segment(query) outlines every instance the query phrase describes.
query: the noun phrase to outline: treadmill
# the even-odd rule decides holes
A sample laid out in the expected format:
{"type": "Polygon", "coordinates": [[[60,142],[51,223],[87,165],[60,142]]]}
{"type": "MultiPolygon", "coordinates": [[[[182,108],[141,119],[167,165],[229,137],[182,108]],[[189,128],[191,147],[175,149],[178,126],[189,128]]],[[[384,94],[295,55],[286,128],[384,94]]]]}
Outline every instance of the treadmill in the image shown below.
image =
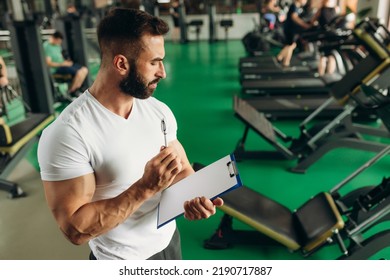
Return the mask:
{"type": "MultiPolygon", "coordinates": [[[[305,118],[315,111],[327,101],[329,102],[325,108],[317,117],[326,118],[332,118],[338,114],[343,108],[335,100],[328,101],[329,94],[320,96],[311,94],[303,95],[299,94],[293,95],[270,95],[264,96],[244,95],[242,96],[250,105],[265,114],[266,117],[272,120],[285,119],[301,119],[305,118]]],[[[363,69],[367,66],[364,61],[368,61],[364,58],[368,53],[363,53],[358,47],[356,53],[349,50],[351,45],[345,46],[342,40],[340,50],[348,53],[348,56],[355,56],[353,64],[363,69]]],[[[361,109],[358,107],[352,112],[352,116],[355,121],[373,121],[377,119],[377,113],[373,110],[361,109]]],[[[337,47],[334,42],[331,42],[329,46],[325,45],[322,47],[337,47]]],[[[353,46],[359,45],[354,39],[353,46]]],[[[349,75],[348,80],[355,79],[349,75]]],[[[329,80],[324,82],[330,84],[329,80]]],[[[349,71],[352,67],[347,67],[349,71]]],[[[360,83],[357,79],[355,83],[360,83]]],[[[326,80],[327,76],[322,77],[326,80]]]]}
{"type": "MultiPolygon", "coordinates": [[[[255,57],[242,57],[239,61],[239,68],[241,73],[249,73],[253,71],[257,73],[275,73],[279,70],[284,73],[293,72],[299,73],[304,72],[312,72],[312,70],[317,70],[318,53],[315,47],[313,52],[303,52],[293,56],[290,63],[291,67],[282,67],[273,55],[269,54],[255,57]],[[313,66],[313,62],[316,64],[313,66]]],[[[339,23],[339,19],[335,18],[329,25],[325,26],[315,27],[305,31],[301,34],[301,38],[307,42],[313,43],[315,45],[321,44],[325,42],[334,41],[338,41],[348,39],[351,35],[351,29],[345,29],[345,26],[341,27],[339,23]]]]}
{"type": "MultiPolygon", "coordinates": [[[[314,94],[325,95],[329,94],[330,86],[325,80],[320,77],[307,77],[291,78],[287,77],[287,78],[272,79],[266,80],[243,80],[241,84],[242,86],[242,93],[250,95],[277,95],[300,94],[314,94]]],[[[342,78],[341,75],[335,74],[332,82],[337,82],[342,78]]]]}
{"type": "Polygon", "coordinates": [[[240,73],[246,73],[254,71],[259,71],[259,69],[266,73],[277,73],[278,71],[287,72],[295,72],[299,73],[306,72],[310,72],[315,69],[310,68],[307,62],[303,60],[301,60],[295,56],[292,57],[291,62],[291,67],[283,67],[277,60],[275,56],[271,55],[256,57],[243,57],[239,59],[239,69],[240,73]]]}
{"type": "MultiPolygon", "coordinates": [[[[266,67],[249,68],[251,67],[242,68],[240,72],[240,80],[241,84],[244,80],[267,80],[291,78],[320,78],[316,68],[311,70],[308,66],[296,66],[284,67],[278,63],[273,67],[268,68],[266,67]]],[[[342,44],[341,47],[339,42],[335,43],[328,43],[319,48],[320,50],[327,49],[331,52],[336,61],[337,66],[339,74],[344,75],[348,70],[352,69],[354,64],[349,61],[351,60],[350,55],[356,62],[356,57],[360,56],[360,61],[364,56],[361,54],[354,54],[355,50],[356,42],[346,44],[344,40],[341,40],[342,44]]]]}
{"type": "Polygon", "coordinates": [[[344,63],[339,51],[340,45],[346,42],[356,45],[356,41],[353,37],[351,30],[345,30],[329,28],[324,30],[322,28],[308,33],[303,37],[310,42],[315,42],[323,44],[332,44],[328,48],[336,59],[338,65],[341,69],[340,73],[328,75],[325,79],[316,75],[316,72],[301,68],[309,66],[289,67],[286,68],[290,70],[283,71],[283,67],[280,66],[275,57],[271,58],[267,57],[256,61],[252,58],[244,58],[240,59],[240,65],[251,64],[251,65],[258,64],[258,68],[250,67],[245,67],[241,68],[241,75],[240,79],[244,94],[258,94],[267,95],[271,94],[306,93],[320,94],[329,92],[329,86],[340,80],[345,73],[344,63]],[[264,61],[268,61],[268,64],[264,64],[264,61]],[[274,65],[273,67],[266,65],[274,65]],[[272,59],[273,63],[270,62],[272,59]]]}
{"type": "MultiPolygon", "coordinates": [[[[343,111],[343,107],[333,99],[329,99],[329,96],[307,95],[303,96],[299,95],[294,96],[292,95],[280,95],[282,96],[248,97],[240,97],[243,99],[258,111],[264,113],[266,118],[272,121],[281,120],[290,120],[294,119],[301,120],[306,118],[318,110],[319,112],[316,117],[318,119],[331,119],[337,116],[343,111]]],[[[357,107],[351,114],[353,121],[366,122],[376,121],[378,117],[375,110],[363,109],[357,107]]]]}

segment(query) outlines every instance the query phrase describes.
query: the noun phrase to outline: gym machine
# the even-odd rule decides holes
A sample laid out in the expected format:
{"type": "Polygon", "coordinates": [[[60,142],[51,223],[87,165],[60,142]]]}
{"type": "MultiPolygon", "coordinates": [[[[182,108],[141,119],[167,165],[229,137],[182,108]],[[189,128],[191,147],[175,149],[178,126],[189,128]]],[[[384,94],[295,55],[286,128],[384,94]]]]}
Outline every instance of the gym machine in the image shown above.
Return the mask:
{"type": "MultiPolygon", "coordinates": [[[[251,80],[274,79],[290,77],[296,78],[305,77],[318,77],[317,69],[312,69],[307,65],[305,65],[305,61],[301,61],[301,65],[288,67],[284,67],[275,60],[277,59],[273,56],[264,56],[255,61],[249,58],[240,58],[240,81],[251,80]]],[[[347,72],[346,61],[344,60],[349,59],[349,53],[353,54],[353,50],[359,51],[356,47],[356,41],[352,35],[352,30],[335,30],[331,29],[326,31],[326,32],[321,29],[316,32],[314,32],[305,36],[309,42],[316,42],[318,46],[318,51],[325,50],[332,53],[336,61],[338,71],[336,72],[343,76],[347,72]],[[355,48],[351,48],[352,45],[355,48]]],[[[360,52],[360,59],[364,57],[364,53],[360,52]]],[[[353,67],[349,64],[347,64],[349,68],[353,67]]]]}
{"type": "Polygon", "coordinates": [[[5,87],[1,89],[2,113],[5,120],[0,126],[0,158],[1,162],[0,171],[0,189],[9,192],[9,196],[12,198],[22,197],[26,195],[16,183],[8,181],[7,177],[17,164],[25,155],[37,140],[37,136],[41,130],[53,120],[53,97],[52,90],[49,78],[49,73],[45,61],[39,28],[27,6],[22,3],[24,1],[10,1],[13,18],[13,22],[10,26],[10,31],[11,43],[20,84],[22,94],[18,94],[9,86],[5,87]],[[21,115],[20,120],[12,124],[6,122],[15,100],[20,100],[27,110],[17,110],[21,115]]]}
{"type": "Polygon", "coordinates": [[[184,44],[187,43],[188,43],[187,24],[185,18],[184,0],[179,0],[178,12],[179,16],[180,37],[180,43],[184,44]]]}
{"type": "Polygon", "coordinates": [[[216,34],[215,18],[216,14],[216,6],[213,0],[209,0],[207,1],[207,5],[209,20],[209,43],[213,43],[217,41],[216,34]]]}
{"type": "Polygon", "coordinates": [[[208,249],[225,249],[235,244],[257,244],[265,246],[284,246],[293,252],[301,252],[304,257],[308,257],[327,245],[337,244],[341,253],[337,259],[350,260],[361,260],[368,259],[376,253],[390,245],[390,230],[386,228],[380,230],[368,237],[363,235],[375,226],[390,220],[390,178],[384,177],[381,183],[375,186],[366,186],[355,189],[344,195],[340,195],[340,190],[348,183],[381,158],[389,153],[390,146],[387,146],[375,156],[338,184],[329,191],[320,193],[311,198],[296,210],[292,211],[278,202],[244,186],[221,196],[225,203],[220,209],[225,213],[215,234],[204,242],[204,247],[208,249]],[[233,229],[233,219],[237,219],[251,226],[255,230],[239,230],[233,229]]]}
{"type": "MultiPolygon", "coordinates": [[[[65,48],[69,53],[69,55],[74,62],[75,60],[78,64],[88,66],[89,64],[87,50],[87,46],[86,33],[84,29],[85,24],[80,16],[63,16],[55,19],[54,25],[56,30],[60,31],[64,36],[63,45],[64,43],[65,48]]],[[[92,80],[89,72],[83,84],[84,89],[88,87],[92,84],[92,80]]]]}
{"type": "MultiPolygon", "coordinates": [[[[301,119],[307,117],[316,110],[319,106],[325,102],[329,94],[325,95],[313,94],[309,93],[304,95],[300,94],[295,95],[291,94],[282,94],[262,96],[244,95],[245,100],[258,110],[265,114],[267,118],[274,120],[288,118],[286,119],[296,118],[301,119]]],[[[361,49],[357,40],[353,37],[348,39],[348,45],[345,37],[336,35],[329,43],[323,43],[320,49],[325,49],[334,53],[336,58],[340,57],[338,65],[343,66],[338,73],[343,75],[339,84],[343,82],[344,75],[358,64],[369,54],[361,49]]],[[[353,120],[364,121],[373,121],[378,118],[372,110],[361,110],[358,107],[352,114],[353,120]]],[[[342,111],[342,106],[335,101],[319,113],[318,117],[329,118],[334,117],[342,111]]],[[[304,79],[304,77],[316,77],[311,74],[303,72],[296,73],[291,71],[272,74],[274,77],[279,76],[278,78],[294,76],[300,79],[304,79]]],[[[250,73],[249,71],[241,74],[242,77],[248,79],[256,79],[260,77],[264,79],[269,79],[265,67],[264,70],[258,69],[261,71],[250,73]]],[[[324,83],[331,85],[333,80],[332,76],[324,75],[323,78],[326,82],[324,83]]],[[[355,76],[356,83],[360,82],[359,77],[355,76]]],[[[350,76],[351,80],[354,76],[350,76]]]]}
{"type": "Polygon", "coordinates": [[[312,29],[301,34],[302,39],[309,44],[316,46],[309,56],[306,55],[304,59],[300,59],[297,55],[292,58],[292,67],[282,67],[275,57],[270,55],[259,57],[244,57],[240,59],[239,65],[241,74],[240,78],[243,94],[258,94],[267,95],[297,93],[317,93],[318,91],[327,93],[328,89],[331,84],[340,80],[345,73],[346,69],[344,60],[349,57],[341,55],[347,51],[341,51],[341,45],[357,45],[351,30],[339,27],[338,19],[326,26],[312,29]],[[326,49],[330,50],[337,63],[338,71],[334,73],[321,77],[317,75],[318,48],[325,43],[329,45],[326,49]]]}
{"type": "Polygon", "coordinates": [[[32,12],[26,9],[26,5],[22,5],[22,1],[11,1],[12,7],[13,21],[10,28],[11,43],[15,61],[15,65],[17,70],[23,97],[33,112],[45,113],[49,114],[53,113],[53,97],[48,68],[47,68],[44,55],[40,31],[37,22],[34,21],[32,12]]]}
{"type": "MultiPolygon", "coordinates": [[[[294,172],[303,173],[326,153],[334,148],[343,147],[377,152],[383,148],[384,144],[364,139],[363,135],[371,135],[383,138],[389,138],[390,124],[386,118],[381,119],[387,130],[366,125],[354,124],[351,119],[351,115],[357,107],[366,108],[373,110],[387,112],[389,107],[388,96],[384,93],[388,91],[390,70],[390,52],[387,48],[387,41],[390,35],[385,29],[383,40],[379,39],[377,34],[373,36],[372,29],[379,30],[368,21],[360,24],[360,28],[356,30],[357,35],[361,40],[366,42],[366,47],[370,49],[370,54],[351,71],[346,74],[343,80],[332,87],[332,96],[299,125],[301,135],[297,138],[289,137],[279,130],[265,117],[264,113],[259,112],[246,101],[235,96],[234,101],[234,108],[236,116],[245,123],[246,127],[242,138],[236,147],[235,154],[237,160],[254,158],[271,159],[298,159],[298,164],[290,170],[294,172]],[[276,149],[276,151],[245,151],[245,143],[250,128],[276,149]],[[329,122],[315,124],[310,127],[316,117],[323,109],[331,104],[336,100],[343,108],[342,112],[329,122]],[[378,90],[367,92],[367,87],[378,90]],[[290,143],[289,148],[283,143],[290,143]]],[[[380,114],[386,117],[386,112],[380,114]]]]}

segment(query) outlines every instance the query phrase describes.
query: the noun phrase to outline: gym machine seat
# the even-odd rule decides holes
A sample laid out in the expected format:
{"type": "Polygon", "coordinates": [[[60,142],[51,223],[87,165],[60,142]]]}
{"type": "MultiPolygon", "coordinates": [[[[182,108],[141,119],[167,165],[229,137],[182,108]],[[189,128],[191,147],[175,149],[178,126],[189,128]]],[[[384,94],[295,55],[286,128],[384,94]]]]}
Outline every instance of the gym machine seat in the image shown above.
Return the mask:
{"type": "Polygon", "coordinates": [[[389,152],[390,146],[388,146],[328,192],[322,192],[311,198],[299,208],[293,211],[273,200],[247,187],[242,187],[221,196],[225,203],[220,209],[225,213],[217,230],[209,239],[205,240],[204,247],[208,249],[225,249],[236,243],[248,244],[273,245],[282,245],[293,251],[299,251],[306,257],[314,253],[327,244],[337,243],[342,255],[337,259],[367,259],[382,249],[390,246],[390,230],[386,228],[368,237],[362,235],[376,225],[390,220],[390,178],[384,178],[379,185],[357,188],[342,196],[338,191],[363,171],[369,167],[389,152]],[[239,230],[233,229],[233,217],[251,226],[254,230],[239,230]]]}
{"type": "Polygon", "coordinates": [[[225,41],[229,40],[228,39],[228,32],[229,28],[233,27],[233,20],[229,19],[224,19],[226,20],[222,20],[220,21],[220,25],[223,29],[224,27],[225,33],[225,41]]]}
{"type": "Polygon", "coordinates": [[[199,19],[195,20],[191,20],[187,25],[190,27],[195,27],[196,39],[198,42],[199,40],[201,28],[203,25],[203,20],[199,19]]]}
{"type": "Polygon", "coordinates": [[[54,116],[47,114],[32,113],[27,115],[26,119],[10,127],[4,123],[0,124],[0,151],[1,155],[0,160],[1,161],[0,168],[0,189],[9,192],[9,198],[15,198],[22,197],[26,195],[20,187],[16,183],[5,180],[13,170],[17,164],[26,154],[37,139],[38,133],[54,119],[54,116]]]}
{"type": "Polygon", "coordinates": [[[26,108],[29,112],[29,107],[21,101],[22,97],[11,86],[1,87],[0,90],[1,95],[0,102],[1,113],[0,122],[0,189],[9,192],[9,197],[12,198],[22,197],[26,195],[20,187],[14,182],[7,181],[7,178],[21,159],[23,159],[25,155],[30,149],[36,140],[38,133],[53,120],[53,116],[49,114],[35,113],[26,113],[26,108]]]}
{"type": "Polygon", "coordinates": [[[73,101],[72,97],[68,95],[68,90],[73,80],[73,76],[70,74],[59,74],[53,73],[52,75],[51,73],[51,78],[53,86],[54,98],[55,102],[62,102],[69,103],[73,101]]]}
{"type": "MultiPolygon", "coordinates": [[[[236,218],[278,242],[293,251],[302,250],[305,254],[314,250],[327,242],[329,238],[338,233],[344,226],[344,222],[340,214],[332,197],[329,193],[323,192],[316,195],[295,211],[291,211],[286,207],[275,201],[247,187],[244,186],[223,196],[224,204],[220,209],[228,215],[236,218]]],[[[207,240],[206,247],[212,249],[221,246],[226,248],[226,244],[218,244],[217,239],[207,240]]],[[[224,223],[232,223],[226,217],[224,223]]]]}

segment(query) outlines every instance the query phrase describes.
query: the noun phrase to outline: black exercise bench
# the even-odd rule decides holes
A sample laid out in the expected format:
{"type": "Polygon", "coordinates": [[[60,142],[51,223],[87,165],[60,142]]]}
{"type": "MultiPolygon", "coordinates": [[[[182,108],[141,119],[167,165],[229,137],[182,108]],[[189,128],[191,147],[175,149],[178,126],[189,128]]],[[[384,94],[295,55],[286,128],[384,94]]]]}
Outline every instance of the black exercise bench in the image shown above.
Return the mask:
{"type": "Polygon", "coordinates": [[[387,147],[335,186],[331,190],[319,193],[311,198],[302,205],[293,211],[276,201],[254,190],[244,186],[221,196],[225,204],[219,208],[225,213],[216,231],[209,239],[205,240],[204,247],[208,249],[226,249],[235,244],[256,244],[264,246],[278,246],[283,245],[293,252],[300,251],[306,258],[328,244],[338,244],[341,253],[337,259],[367,259],[381,250],[390,246],[390,230],[386,227],[369,236],[363,234],[375,226],[390,221],[390,178],[383,178],[381,183],[375,186],[364,186],[353,190],[343,195],[340,194],[340,189],[381,158],[389,153],[390,146],[387,147]],[[252,227],[255,230],[239,230],[233,228],[233,217],[252,227]]]}

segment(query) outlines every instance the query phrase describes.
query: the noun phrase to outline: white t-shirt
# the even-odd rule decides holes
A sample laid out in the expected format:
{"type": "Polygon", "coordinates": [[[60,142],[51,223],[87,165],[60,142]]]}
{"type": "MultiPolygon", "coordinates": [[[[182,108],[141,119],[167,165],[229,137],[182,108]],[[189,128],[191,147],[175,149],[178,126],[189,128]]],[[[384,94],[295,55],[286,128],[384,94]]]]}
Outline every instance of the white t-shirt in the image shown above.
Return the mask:
{"type": "MultiPolygon", "coordinates": [[[[84,94],[70,104],[51,125],[44,130],[39,142],[38,157],[42,180],[55,181],[69,179],[92,173],[94,173],[96,182],[96,190],[93,197],[93,201],[115,197],[127,189],[135,182],[142,177],[146,163],[153,157],[157,155],[164,144],[164,136],[161,129],[161,120],[164,119],[167,129],[167,142],[171,141],[176,139],[177,124],[173,114],[167,106],[153,97],[144,100],[134,99],[133,107],[130,115],[127,120],[110,111],[97,101],[87,90],[84,94]]],[[[160,198],[160,193],[143,203],[140,208],[121,224],[105,234],[91,240],[89,244],[94,255],[99,259],[145,259],[166,248],[172,237],[176,226],[174,221],[157,230],[157,208],[160,198]]]]}

